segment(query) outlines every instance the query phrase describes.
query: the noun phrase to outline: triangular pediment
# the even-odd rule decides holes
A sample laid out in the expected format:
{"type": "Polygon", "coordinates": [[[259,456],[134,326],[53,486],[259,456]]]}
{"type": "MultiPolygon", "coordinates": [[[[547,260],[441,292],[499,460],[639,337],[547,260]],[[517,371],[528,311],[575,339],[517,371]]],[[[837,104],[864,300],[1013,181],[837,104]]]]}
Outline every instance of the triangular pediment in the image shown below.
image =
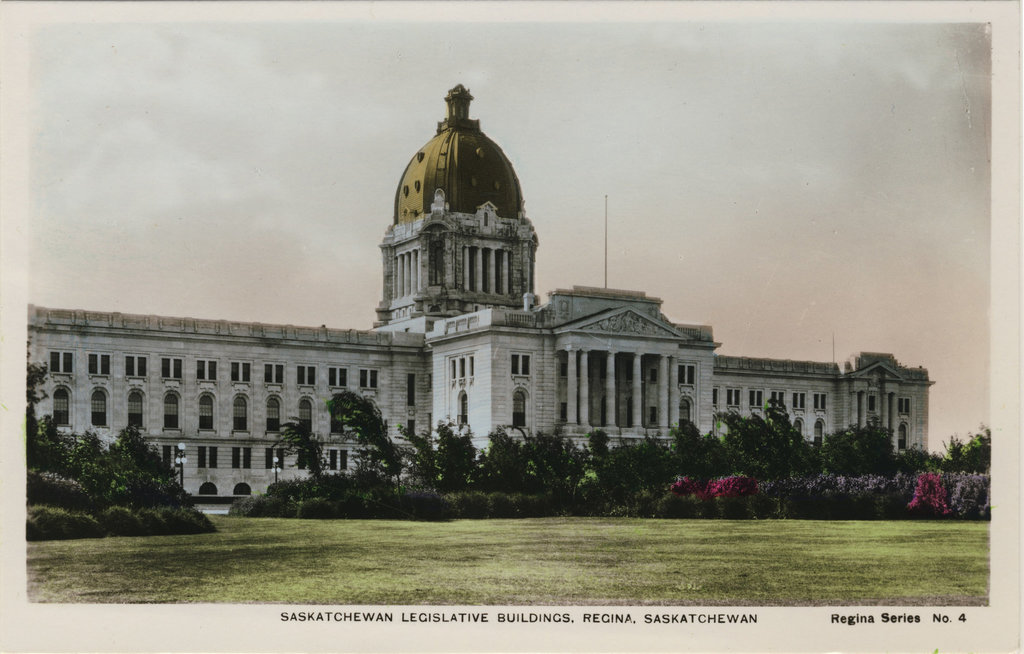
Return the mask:
{"type": "Polygon", "coordinates": [[[604,333],[621,335],[666,338],[682,338],[681,334],[666,323],[652,318],[630,308],[622,308],[603,312],[592,316],[585,317],[564,325],[556,329],[556,333],[573,332],[604,333]]]}
{"type": "Polygon", "coordinates": [[[848,373],[848,377],[859,378],[882,378],[886,380],[902,380],[903,377],[896,368],[882,361],[877,361],[861,369],[848,373]]]}

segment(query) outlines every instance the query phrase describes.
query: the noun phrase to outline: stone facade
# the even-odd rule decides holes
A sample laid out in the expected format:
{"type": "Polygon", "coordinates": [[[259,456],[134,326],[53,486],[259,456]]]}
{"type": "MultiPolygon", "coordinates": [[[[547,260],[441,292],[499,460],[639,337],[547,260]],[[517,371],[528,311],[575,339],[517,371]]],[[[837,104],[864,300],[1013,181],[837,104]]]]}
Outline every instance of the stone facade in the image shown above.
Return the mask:
{"type": "Polygon", "coordinates": [[[279,426],[290,419],[306,420],[325,444],[329,470],[351,467],[355,444],[334,433],[325,403],[338,390],[352,389],[375,401],[396,438],[399,424],[421,431],[447,419],[471,429],[480,448],[491,431],[500,427],[519,435],[556,430],[580,440],[597,427],[621,439],[668,435],[670,427],[688,419],[703,432],[718,430],[717,412],[759,413],[772,398],[782,402],[807,440],[848,426],[876,420],[893,431],[894,446],[928,448],[928,371],[903,366],[889,353],[861,353],[844,364],[719,356],[710,326],[672,323],[661,311],[661,301],[642,292],[576,286],[551,292],[546,304],[535,307],[534,268],[538,239],[523,211],[518,181],[506,158],[468,116],[469,91],[457,86],[449,95],[449,115],[434,138],[414,156],[396,191],[395,217],[382,239],[383,285],[374,331],[361,331],[39,308],[29,307],[29,360],[49,365],[39,414],[51,414],[62,428],[78,431],[90,429],[109,439],[127,424],[137,425],[169,462],[185,447],[184,487],[193,494],[231,496],[263,491],[274,479],[303,475],[294,456],[279,455],[279,426]],[[428,208],[423,183],[439,183],[428,208]]]}

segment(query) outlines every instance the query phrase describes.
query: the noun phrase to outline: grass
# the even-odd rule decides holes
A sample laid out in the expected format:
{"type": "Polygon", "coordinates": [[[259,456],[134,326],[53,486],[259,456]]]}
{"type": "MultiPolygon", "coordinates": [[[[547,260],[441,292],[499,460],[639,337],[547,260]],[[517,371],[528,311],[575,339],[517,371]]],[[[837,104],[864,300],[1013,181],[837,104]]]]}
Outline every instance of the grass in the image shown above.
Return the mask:
{"type": "Polygon", "coordinates": [[[575,605],[659,604],[670,605],[819,605],[823,604],[982,605],[988,602],[988,522],[886,521],[849,522],[603,519],[563,518],[445,522],[264,519],[211,516],[219,531],[211,534],[28,542],[29,598],[41,602],[232,602],[356,604],[575,605]]]}

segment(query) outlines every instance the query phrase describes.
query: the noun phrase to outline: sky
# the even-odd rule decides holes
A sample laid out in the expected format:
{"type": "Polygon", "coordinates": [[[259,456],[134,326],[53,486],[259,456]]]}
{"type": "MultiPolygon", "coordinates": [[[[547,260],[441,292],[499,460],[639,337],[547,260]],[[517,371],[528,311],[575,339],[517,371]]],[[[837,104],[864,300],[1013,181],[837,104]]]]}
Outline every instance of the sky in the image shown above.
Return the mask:
{"type": "Polygon", "coordinates": [[[671,321],[712,325],[720,354],[828,361],[842,361],[859,351],[890,352],[904,365],[928,367],[932,381],[930,419],[932,449],[989,421],[990,148],[991,128],[990,35],[984,24],[677,20],[573,22],[329,21],[253,22],[84,22],[43,26],[30,35],[28,302],[51,307],[368,329],[382,289],[380,242],[391,221],[396,186],[409,159],[434,135],[448,89],[461,82],[474,94],[470,114],[510,158],[522,183],[526,212],[538,232],[537,293],[579,285],[602,286],[604,202],[608,195],[608,286],[653,294],[671,321]]]}

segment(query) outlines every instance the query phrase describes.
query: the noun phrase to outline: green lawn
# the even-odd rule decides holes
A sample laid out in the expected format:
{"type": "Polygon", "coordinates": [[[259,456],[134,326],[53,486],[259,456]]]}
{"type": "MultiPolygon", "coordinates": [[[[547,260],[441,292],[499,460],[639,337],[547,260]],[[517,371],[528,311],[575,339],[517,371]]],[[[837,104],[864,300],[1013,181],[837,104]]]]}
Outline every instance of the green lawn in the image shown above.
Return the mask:
{"type": "Polygon", "coordinates": [[[752,605],[874,604],[933,605],[980,605],[988,602],[988,522],[879,521],[875,522],[678,520],[579,518],[440,522],[262,519],[211,516],[220,531],[214,534],[35,542],[28,544],[29,598],[44,602],[261,602],[355,604],[579,605],[583,604],[752,605]]]}

